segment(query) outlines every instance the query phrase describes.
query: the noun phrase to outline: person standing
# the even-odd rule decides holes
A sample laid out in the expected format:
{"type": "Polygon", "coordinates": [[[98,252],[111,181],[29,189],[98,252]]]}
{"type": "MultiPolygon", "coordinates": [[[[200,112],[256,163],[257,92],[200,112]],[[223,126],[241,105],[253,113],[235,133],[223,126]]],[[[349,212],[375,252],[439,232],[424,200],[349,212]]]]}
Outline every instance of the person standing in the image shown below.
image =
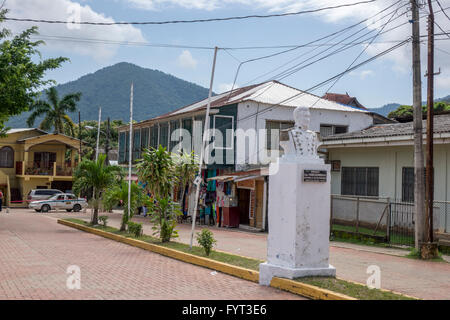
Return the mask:
{"type": "Polygon", "coordinates": [[[3,198],[3,194],[1,190],[0,191],[0,213],[2,210],[3,198]]]}

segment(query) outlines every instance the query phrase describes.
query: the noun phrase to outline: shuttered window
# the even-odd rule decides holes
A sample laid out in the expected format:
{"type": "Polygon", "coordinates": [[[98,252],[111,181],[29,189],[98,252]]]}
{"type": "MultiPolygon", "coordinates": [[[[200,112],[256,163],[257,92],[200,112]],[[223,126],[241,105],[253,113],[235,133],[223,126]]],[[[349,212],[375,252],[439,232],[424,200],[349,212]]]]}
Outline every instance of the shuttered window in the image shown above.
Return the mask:
{"type": "Polygon", "coordinates": [[[0,149],[0,167],[5,168],[13,168],[14,166],[14,150],[10,147],[4,147],[0,149]]]}
{"type": "Polygon", "coordinates": [[[341,195],[375,196],[379,196],[379,168],[375,167],[342,167],[341,186],[341,195]]]}
{"type": "Polygon", "coordinates": [[[119,135],[119,163],[125,163],[126,161],[126,133],[124,132],[120,132],[119,135]]]}
{"type": "Polygon", "coordinates": [[[180,128],[180,124],[179,120],[175,120],[177,121],[171,121],[170,124],[170,150],[168,151],[175,152],[179,151],[174,149],[178,144],[180,140],[180,133],[178,129],[180,128]]]}
{"type": "Polygon", "coordinates": [[[160,135],[159,144],[167,149],[168,145],[168,140],[169,134],[168,129],[169,131],[168,124],[169,123],[165,123],[160,125],[160,135]]]}
{"type": "Polygon", "coordinates": [[[142,151],[147,148],[148,148],[149,142],[149,128],[142,128],[141,131],[141,151],[142,151]]]}
{"type": "Polygon", "coordinates": [[[158,127],[157,125],[153,125],[150,129],[150,147],[155,148],[159,147],[158,146],[158,127]]]}
{"type": "Polygon", "coordinates": [[[139,159],[141,156],[141,141],[140,137],[141,135],[141,131],[140,129],[136,129],[135,131],[134,129],[133,139],[132,144],[133,142],[132,159],[133,161],[139,159]]]}

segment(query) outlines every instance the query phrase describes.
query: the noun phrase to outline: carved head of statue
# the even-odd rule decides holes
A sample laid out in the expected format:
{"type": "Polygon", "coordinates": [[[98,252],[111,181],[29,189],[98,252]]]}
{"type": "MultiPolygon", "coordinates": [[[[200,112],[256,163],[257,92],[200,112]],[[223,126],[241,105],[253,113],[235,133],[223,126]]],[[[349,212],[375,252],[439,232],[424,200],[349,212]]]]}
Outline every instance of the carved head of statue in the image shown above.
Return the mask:
{"type": "Polygon", "coordinates": [[[300,128],[305,131],[309,129],[311,115],[310,114],[309,108],[305,107],[298,107],[294,110],[294,114],[293,112],[295,122],[295,126],[300,128]]]}

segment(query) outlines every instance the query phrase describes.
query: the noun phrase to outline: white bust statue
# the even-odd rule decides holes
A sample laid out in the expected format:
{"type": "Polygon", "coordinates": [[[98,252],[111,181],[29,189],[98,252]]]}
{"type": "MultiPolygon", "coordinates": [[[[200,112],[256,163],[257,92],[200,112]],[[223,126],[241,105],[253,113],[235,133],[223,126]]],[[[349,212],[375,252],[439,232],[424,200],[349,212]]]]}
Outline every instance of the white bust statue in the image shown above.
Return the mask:
{"type": "Polygon", "coordinates": [[[318,155],[317,150],[321,143],[316,133],[310,130],[309,131],[310,119],[310,112],[308,107],[297,107],[293,112],[295,123],[295,127],[287,132],[289,135],[283,134],[280,135],[280,144],[285,152],[282,158],[288,159],[309,160],[324,162],[318,155]]]}

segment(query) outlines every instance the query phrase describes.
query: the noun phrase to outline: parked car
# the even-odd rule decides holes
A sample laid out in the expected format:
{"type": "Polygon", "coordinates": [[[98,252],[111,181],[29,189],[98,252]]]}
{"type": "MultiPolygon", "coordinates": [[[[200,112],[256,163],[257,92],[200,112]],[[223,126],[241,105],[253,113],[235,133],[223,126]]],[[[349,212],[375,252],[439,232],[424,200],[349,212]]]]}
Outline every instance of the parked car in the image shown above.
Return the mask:
{"type": "Polygon", "coordinates": [[[28,202],[40,200],[44,200],[48,199],[57,194],[62,194],[63,192],[57,189],[33,189],[28,193],[27,200],[28,202]]]}
{"type": "Polygon", "coordinates": [[[57,194],[50,198],[46,200],[33,201],[29,203],[29,208],[33,209],[37,212],[47,212],[51,210],[65,209],[68,212],[75,211],[73,212],[78,212],[87,207],[88,205],[86,199],[82,198],[77,198],[74,194],[62,193],[61,194],[57,194]]]}

